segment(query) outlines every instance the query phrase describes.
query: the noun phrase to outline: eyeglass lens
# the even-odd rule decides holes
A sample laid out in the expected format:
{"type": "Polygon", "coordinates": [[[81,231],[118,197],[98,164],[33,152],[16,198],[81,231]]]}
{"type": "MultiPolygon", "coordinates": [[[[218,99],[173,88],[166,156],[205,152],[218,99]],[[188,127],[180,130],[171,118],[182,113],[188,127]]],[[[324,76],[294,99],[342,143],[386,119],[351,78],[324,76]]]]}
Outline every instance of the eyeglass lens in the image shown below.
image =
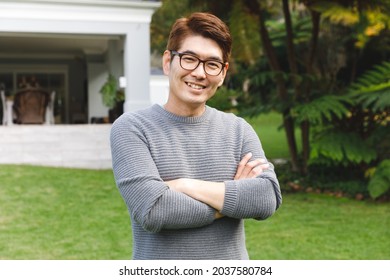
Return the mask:
{"type": "Polygon", "coordinates": [[[211,60],[205,61],[201,60],[197,57],[189,54],[181,54],[179,55],[180,59],[180,64],[183,69],[188,70],[193,70],[197,68],[202,61],[204,69],[204,70],[207,74],[212,75],[214,76],[219,75],[223,68],[223,63],[216,61],[211,60]]]}

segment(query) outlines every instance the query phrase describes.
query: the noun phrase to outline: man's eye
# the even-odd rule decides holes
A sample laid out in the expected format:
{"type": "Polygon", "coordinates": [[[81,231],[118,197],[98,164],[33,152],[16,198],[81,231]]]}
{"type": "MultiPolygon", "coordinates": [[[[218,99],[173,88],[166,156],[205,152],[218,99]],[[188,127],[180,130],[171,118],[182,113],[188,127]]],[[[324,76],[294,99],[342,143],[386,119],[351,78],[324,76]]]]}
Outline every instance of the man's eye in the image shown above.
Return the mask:
{"type": "Polygon", "coordinates": [[[189,56],[183,56],[182,59],[183,60],[188,63],[193,63],[197,62],[197,59],[195,57],[189,56]]]}
{"type": "Polygon", "coordinates": [[[221,64],[217,63],[219,62],[208,61],[207,63],[207,67],[214,69],[217,69],[221,67],[221,64]]]}

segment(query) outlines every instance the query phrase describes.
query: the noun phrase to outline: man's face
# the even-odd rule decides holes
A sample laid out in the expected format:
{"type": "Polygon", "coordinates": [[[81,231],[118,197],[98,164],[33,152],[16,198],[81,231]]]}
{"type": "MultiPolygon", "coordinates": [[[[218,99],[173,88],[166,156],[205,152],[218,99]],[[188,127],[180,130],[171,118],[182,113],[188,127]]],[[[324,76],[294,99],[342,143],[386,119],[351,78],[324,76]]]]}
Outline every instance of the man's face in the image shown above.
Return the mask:
{"type": "MultiPolygon", "coordinates": [[[[218,87],[222,85],[227,71],[226,65],[218,76],[213,76],[206,74],[203,63],[200,63],[196,69],[192,70],[185,70],[180,65],[180,57],[177,55],[171,56],[170,51],[165,51],[163,58],[163,68],[164,72],[169,78],[170,86],[169,97],[167,105],[170,109],[175,108],[177,111],[181,109],[187,111],[188,116],[194,109],[193,115],[204,109],[204,105],[215,93],[218,87]]],[[[179,50],[174,50],[180,53],[189,53],[203,60],[215,60],[223,62],[221,49],[215,41],[199,36],[188,36],[183,42],[179,50]]],[[[175,112],[182,115],[187,113],[181,112],[175,112]]]]}

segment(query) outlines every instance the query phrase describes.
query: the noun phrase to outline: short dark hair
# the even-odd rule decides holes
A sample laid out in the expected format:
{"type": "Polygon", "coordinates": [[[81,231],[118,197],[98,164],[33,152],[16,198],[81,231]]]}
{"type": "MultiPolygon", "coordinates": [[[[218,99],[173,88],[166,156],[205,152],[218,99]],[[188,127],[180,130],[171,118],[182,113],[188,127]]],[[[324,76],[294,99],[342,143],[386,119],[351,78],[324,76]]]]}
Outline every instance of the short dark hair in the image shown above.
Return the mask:
{"type": "Polygon", "coordinates": [[[220,19],[214,15],[209,13],[204,13],[198,12],[192,14],[188,17],[179,18],[173,25],[170,33],[167,45],[167,50],[176,50],[180,49],[182,43],[185,38],[192,35],[200,35],[206,38],[213,40],[218,44],[222,51],[223,57],[224,62],[228,62],[230,58],[231,52],[232,40],[231,35],[229,29],[225,23],[220,19]]]}

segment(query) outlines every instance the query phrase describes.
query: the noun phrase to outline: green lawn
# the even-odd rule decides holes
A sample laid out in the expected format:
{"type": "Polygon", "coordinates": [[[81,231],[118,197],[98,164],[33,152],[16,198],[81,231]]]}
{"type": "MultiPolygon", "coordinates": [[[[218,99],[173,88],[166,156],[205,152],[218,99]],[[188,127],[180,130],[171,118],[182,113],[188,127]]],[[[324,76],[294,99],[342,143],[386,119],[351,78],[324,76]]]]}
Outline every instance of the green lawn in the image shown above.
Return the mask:
{"type": "Polygon", "coordinates": [[[332,259],[372,259],[377,260],[390,258],[390,204],[377,204],[370,202],[357,201],[346,198],[338,198],[322,194],[312,194],[301,193],[297,194],[284,195],[284,201],[280,209],[269,219],[262,222],[246,221],[248,251],[252,259],[307,259],[311,260],[332,259]]]}
{"type": "MultiPolygon", "coordinates": [[[[129,259],[131,255],[131,241],[129,220],[126,208],[115,186],[111,170],[100,171],[24,166],[0,165],[0,259],[129,259]]],[[[312,194],[284,195],[284,203],[275,215],[266,221],[246,221],[248,251],[252,259],[390,259],[390,233],[389,228],[390,204],[378,204],[312,194]]]]}
{"type": "Polygon", "coordinates": [[[75,170],[26,166],[0,166],[0,259],[128,259],[131,255],[130,245],[129,221],[126,208],[115,186],[112,171],[75,170]]]}

